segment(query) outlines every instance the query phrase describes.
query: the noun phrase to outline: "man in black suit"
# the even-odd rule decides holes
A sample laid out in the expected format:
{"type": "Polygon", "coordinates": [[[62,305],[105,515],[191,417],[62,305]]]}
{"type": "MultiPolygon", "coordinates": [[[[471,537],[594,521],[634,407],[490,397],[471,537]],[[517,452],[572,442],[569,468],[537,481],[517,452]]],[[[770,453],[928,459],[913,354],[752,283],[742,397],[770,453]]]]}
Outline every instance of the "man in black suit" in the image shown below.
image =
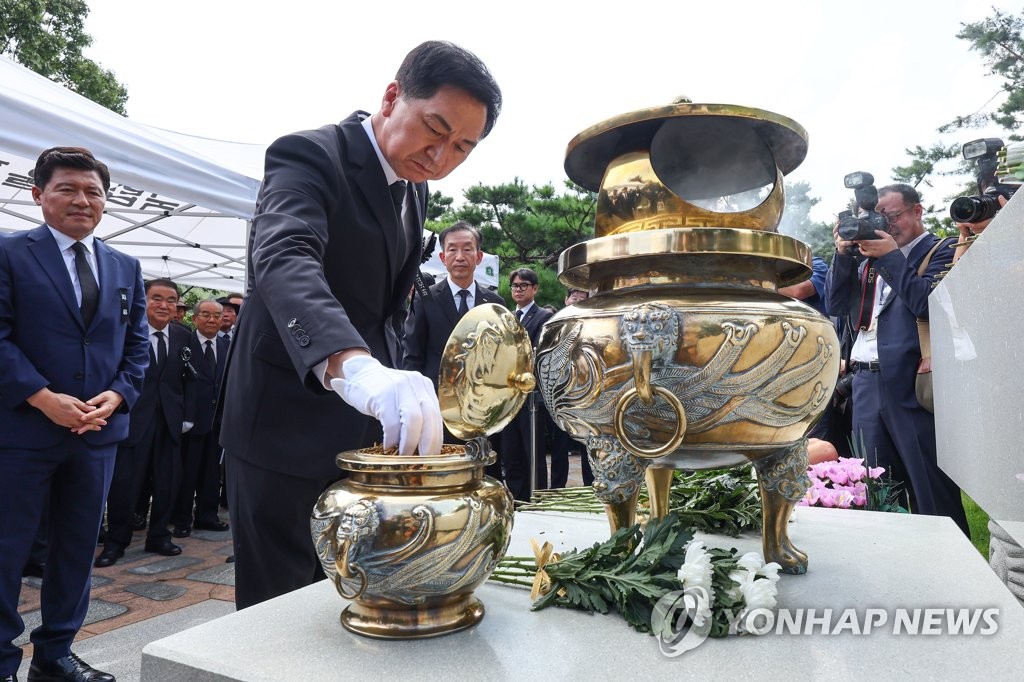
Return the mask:
{"type": "MultiPolygon", "coordinates": [[[[529,501],[532,490],[546,488],[548,483],[545,447],[544,408],[538,391],[534,391],[530,395],[523,408],[502,432],[501,453],[505,481],[515,500],[529,501]],[[534,481],[530,481],[529,475],[531,450],[531,442],[536,459],[534,481]]],[[[529,335],[535,349],[538,342],[541,329],[546,321],[552,317],[551,312],[538,306],[534,300],[538,290],[539,282],[536,272],[528,268],[520,268],[512,272],[509,279],[512,298],[516,305],[515,315],[529,335]]]]}
{"type": "Polygon", "coordinates": [[[189,332],[181,326],[170,324],[179,296],[177,285],[168,279],[155,279],[146,283],[146,310],[150,343],[150,363],[145,375],[142,393],[132,411],[128,436],[118,447],[113,479],[107,505],[107,529],[104,539],[104,548],[93,564],[99,568],[111,566],[123,555],[132,538],[135,507],[148,476],[152,484],[152,499],[145,551],[170,556],[181,554],[181,548],[172,542],[168,526],[181,478],[181,437],[194,423],[192,351],[189,347],[189,332]]]}
{"type": "Polygon", "coordinates": [[[93,669],[69,650],[88,610],[91,565],[114,464],[116,444],[128,434],[128,412],[139,396],[147,361],[145,302],[139,262],[106,246],[92,234],[102,216],[110,180],[108,168],[85,149],[61,147],[43,151],[34,167],[32,197],[41,207],[45,225],[0,239],[0,682],[14,681],[23,653],[13,642],[25,628],[18,609],[22,573],[45,508],[48,516],[48,555],[42,578],[41,625],[32,632],[33,653],[28,680],[114,680],[112,676],[93,669]]]}
{"type": "MultiPolygon", "coordinates": [[[[481,235],[478,230],[466,221],[458,221],[441,232],[439,237],[442,247],[440,258],[448,273],[448,277],[428,288],[428,296],[418,296],[414,299],[405,327],[403,369],[420,372],[432,380],[436,391],[439,375],[441,358],[447,341],[458,320],[477,304],[492,303],[504,306],[505,302],[502,297],[477,283],[474,278],[475,270],[483,258],[481,235]]],[[[486,474],[501,480],[500,458],[487,467],[486,474]]],[[[445,430],[444,442],[449,443],[463,442],[445,430]]]]}
{"type": "Polygon", "coordinates": [[[410,52],[387,87],[378,113],[356,112],[339,124],[285,136],[270,145],[248,249],[246,298],[238,319],[226,371],[222,433],[236,564],[236,606],[242,608],[307,585],[323,576],[309,533],[309,517],[320,492],[342,475],[334,463],[337,453],[381,442],[404,453],[439,451],[442,434],[440,411],[432,383],[418,373],[398,370],[397,337],[390,319],[408,294],[420,262],[428,180],[443,178],[462,162],[491,129],[500,109],[501,92],[478,57],[450,43],[429,41],[410,52]]]}
{"type": "Polygon", "coordinates": [[[442,247],[440,258],[448,273],[448,277],[428,288],[429,296],[415,298],[405,326],[405,350],[403,369],[419,372],[427,377],[437,386],[440,363],[445,345],[458,320],[473,307],[485,303],[494,303],[504,306],[505,302],[499,295],[480,285],[474,279],[475,268],[483,258],[480,232],[466,221],[458,221],[441,232],[439,237],[442,247]]]}
{"type": "Polygon", "coordinates": [[[182,438],[182,477],[171,519],[174,526],[173,536],[179,538],[190,537],[192,528],[215,531],[226,531],[230,527],[218,517],[220,479],[219,413],[218,400],[223,373],[230,341],[218,335],[222,313],[224,306],[212,298],[198,302],[194,307],[193,316],[195,331],[190,334],[188,347],[191,351],[191,363],[196,372],[194,388],[195,396],[194,424],[182,438]]]}

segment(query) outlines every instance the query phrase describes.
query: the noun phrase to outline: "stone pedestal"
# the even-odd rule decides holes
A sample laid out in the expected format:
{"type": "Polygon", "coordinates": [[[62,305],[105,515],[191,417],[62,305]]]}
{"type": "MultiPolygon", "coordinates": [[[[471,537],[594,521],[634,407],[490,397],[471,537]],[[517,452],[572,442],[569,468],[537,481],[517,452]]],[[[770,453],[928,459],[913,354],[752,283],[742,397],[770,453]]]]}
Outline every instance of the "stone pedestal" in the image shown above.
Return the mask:
{"type": "MultiPolygon", "coordinates": [[[[785,608],[833,609],[833,626],[844,609],[886,609],[890,621],[867,635],[841,634],[771,634],[710,640],[674,659],[661,654],[656,638],[634,632],[616,615],[603,616],[556,608],[533,613],[528,591],[489,583],[476,592],[486,606],[486,616],[475,628],[434,639],[405,641],[370,640],[344,631],[338,620],[345,603],[325,581],[149,644],[143,651],[142,678],[149,681],[385,679],[445,680],[466,679],[687,679],[768,677],[790,679],[976,677],[980,660],[988,677],[1010,676],[1020,671],[1020,643],[1024,638],[1024,612],[955,525],[946,518],[798,507],[790,536],[812,556],[808,575],[781,577],[778,603],[785,608]],[[899,609],[998,609],[996,633],[989,635],[893,635],[892,614],[899,609]]],[[[607,539],[607,521],[601,516],[546,513],[518,513],[509,554],[530,555],[529,539],[548,540],[560,551],[607,539]]],[[[750,534],[738,539],[709,536],[710,545],[760,551],[760,535],[750,534]]]]}
{"type": "Polygon", "coordinates": [[[1024,405],[1020,369],[1024,367],[1024,317],[1021,306],[1024,278],[1024,192],[1013,198],[931,294],[929,300],[938,459],[940,467],[1018,543],[1024,544],[1024,405]]]}

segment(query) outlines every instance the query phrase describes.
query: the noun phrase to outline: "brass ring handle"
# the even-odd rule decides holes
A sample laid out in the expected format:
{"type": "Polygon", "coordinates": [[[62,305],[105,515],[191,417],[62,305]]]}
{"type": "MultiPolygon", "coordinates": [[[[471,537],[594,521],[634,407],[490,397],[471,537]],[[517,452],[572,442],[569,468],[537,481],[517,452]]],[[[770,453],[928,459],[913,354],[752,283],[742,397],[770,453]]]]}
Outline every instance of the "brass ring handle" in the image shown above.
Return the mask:
{"type": "Polygon", "coordinates": [[[359,566],[355,564],[349,564],[348,557],[350,543],[350,539],[346,539],[338,549],[337,558],[335,561],[335,566],[337,570],[337,575],[335,579],[335,586],[339,594],[345,599],[354,600],[362,596],[368,585],[368,578],[365,571],[359,566]],[[346,592],[342,579],[351,579],[355,577],[352,573],[351,568],[354,568],[358,574],[360,581],[360,585],[358,589],[351,593],[346,592]]]}
{"type": "Polygon", "coordinates": [[[635,387],[629,389],[620,396],[616,404],[614,419],[615,435],[627,451],[636,456],[643,458],[657,458],[668,454],[675,450],[681,443],[686,433],[687,421],[684,408],[678,397],[670,391],[660,386],[651,385],[653,394],[660,396],[666,400],[676,414],[676,428],[671,438],[661,446],[653,448],[644,448],[637,445],[630,440],[627,434],[624,423],[626,411],[634,399],[643,399],[635,387]]]}

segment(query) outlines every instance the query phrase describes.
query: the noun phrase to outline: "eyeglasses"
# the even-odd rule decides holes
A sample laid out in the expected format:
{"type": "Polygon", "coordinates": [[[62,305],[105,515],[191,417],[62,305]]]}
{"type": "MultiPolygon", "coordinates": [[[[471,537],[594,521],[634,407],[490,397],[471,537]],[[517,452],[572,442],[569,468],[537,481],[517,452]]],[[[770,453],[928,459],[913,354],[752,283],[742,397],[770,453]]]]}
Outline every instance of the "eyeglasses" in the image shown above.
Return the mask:
{"type": "Polygon", "coordinates": [[[222,317],[222,313],[213,313],[204,311],[196,314],[195,317],[203,319],[218,319],[222,317]]]}
{"type": "Polygon", "coordinates": [[[883,214],[886,220],[889,225],[893,225],[898,220],[900,216],[907,212],[912,210],[914,207],[910,207],[895,213],[887,213],[883,214]]]}
{"type": "Polygon", "coordinates": [[[514,283],[510,285],[510,289],[516,291],[523,291],[534,285],[529,283],[514,283]]]}

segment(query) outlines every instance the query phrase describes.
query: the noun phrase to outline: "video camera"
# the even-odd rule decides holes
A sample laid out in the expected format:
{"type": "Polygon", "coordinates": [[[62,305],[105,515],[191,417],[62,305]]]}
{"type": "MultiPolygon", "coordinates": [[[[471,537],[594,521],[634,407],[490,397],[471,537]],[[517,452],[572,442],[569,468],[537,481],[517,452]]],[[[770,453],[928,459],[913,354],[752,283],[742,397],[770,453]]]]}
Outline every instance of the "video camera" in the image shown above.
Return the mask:
{"type": "Polygon", "coordinates": [[[950,216],[956,223],[975,223],[994,218],[1000,207],[997,197],[1002,196],[1008,200],[1021,185],[1024,178],[1024,143],[1014,143],[1006,147],[1000,138],[984,138],[963,144],[962,153],[965,160],[977,160],[977,183],[979,195],[959,197],[954,200],[950,206],[950,216]]]}
{"type": "Polygon", "coordinates": [[[857,207],[862,211],[858,216],[854,216],[852,211],[847,210],[839,213],[838,233],[841,238],[848,241],[859,240],[870,240],[879,239],[876,230],[886,231],[888,227],[887,218],[875,211],[878,201],[878,192],[874,185],[874,178],[870,173],[862,172],[856,172],[844,176],[844,186],[853,189],[857,207]]]}

